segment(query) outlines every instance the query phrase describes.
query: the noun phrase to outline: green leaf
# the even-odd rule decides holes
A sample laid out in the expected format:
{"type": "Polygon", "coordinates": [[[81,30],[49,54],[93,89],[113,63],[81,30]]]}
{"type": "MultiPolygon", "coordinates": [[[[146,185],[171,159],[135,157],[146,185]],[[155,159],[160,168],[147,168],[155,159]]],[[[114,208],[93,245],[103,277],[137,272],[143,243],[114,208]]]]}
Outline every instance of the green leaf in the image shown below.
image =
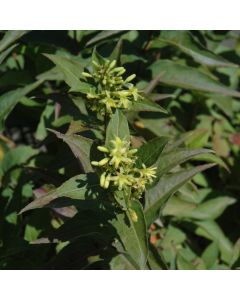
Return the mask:
{"type": "Polygon", "coordinates": [[[138,159],[136,163],[139,167],[140,166],[143,164],[144,164],[148,167],[153,165],[156,162],[163,150],[168,141],[168,138],[166,137],[159,137],[161,138],[156,138],[144,144],[139,148],[137,153],[138,159]]]}
{"type": "Polygon", "coordinates": [[[0,42],[0,52],[1,52],[7,48],[13,43],[17,40],[21,38],[22,36],[28,32],[29,31],[19,30],[15,30],[17,31],[11,30],[10,30],[6,32],[4,36],[0,42]]]}
{"type": "Polygon", "coordinates": [[[22,88],[17,89],[13,91],[10,91],[0,96],[0,130],[1,132],[4,128],[4,122],[8,116],[15,106],[21,99],[23,97],[39,86],[42,82],[43,81],[38,81],[34,83],[26,86],[22,88]]]}
{"type": "Polygon", "coordinates": [[[229,263],[230,263],[233,255],[233,246],[229,239],[225,236],[222,230],[216,222],[211,220],[206,220],[208,221],[204,221],[194,222],[199,226],[196,230],[196,234],[203,236],[217,243],[221,253],[221,257],[224,262],[229,263]]]}
{"type": "Polygon", "coordinates": [[[164,261],[155,247],[150,244],[149,246],[148,259],[148,264],[151,270],[166,270],[167,268],[167,267],[164,261]]]}
{"type": "Polygon", "coordinates": [[[108,222],[108,217],[110,214],[105,211],[101,210],[96,210],[86,210],[80,211],[72,218],[66,222],[60,227],[49,235],[48,239],[45,239],[45,242],[58,241],[64,241],[73,240],[85,236],[94,236],[99,237],[109,242],[112,236],[114,231],[112,226],[108,222]]]}
{"type": "Polygon", "coordinates": [[[177,261],[176,259],[178,269],[181,270],[194,270],[196,269],[193,264],[186,259],[180,254],[182,253],[178,253],[177,256],[177,261]]]}
{"type": "Polygon", "coordinates": [[[106,140],[105,142],[106,146],[111,147],[111,140],[114,140],[116,136],[117,137],[118,137],[127,141],[130,141],[130,134],[128,124],[128,122],[125,116],[120,110],[116,110],[116,111],[110,120],[110,121],[107,127],[106,134],[106,140]]]}
{"type": "Polygon", "coordinates": [[[97,52],[96,47],[94,47],[92,54],[92,61],[94,61],[98,64],[101,65],[106,63],[107,59],[102,56],[97,52]]]}
{"type": "Polygon", "coordinates": [[[198,156],[193,158],[193,160],[200,161],[208,162],[211,163],[215,163],[224,168],[225,168],[229,173],[230,171],[228,167],[224,161],[218,156],[215,155],[211,153],[206,153],[202,154],[198,156]]]}
{"type": "Polygon", "coordinates": [[[119,237],[120,237],[120,241],[115,243],[115,247],[121,252],[125,253],[130,256],[135,265],[140,269],[145,269],[147,260],[148,253],[147,234],[145,220],[143,210],[141,204],[137,201],[133,200],[131,203],[131,210],[136,214],[136,218],[134,221],[129,211],[130,210],[121,213],[116,216],[116,219],[111,222],[116,230],[119,237]]]}
{"type": "Polygon", "coordinates": [[[112,270],[137,270],[139,269],[135,262],[134,262],[130,256],[125,253],[121,253],[123,254],[118,254],[117,256],[113,257],[113,258],[110,263],[110,266],[112,270]]]}
{"type": "Polygon", "coordinates": [[[173,198],[168,201],[163,211],[163,215],[169,215],[178,217],[183,218],[191,218],[201,220],[211,219],[215,219],[222,215],[222,214],[227,207],[235,203],[236,199],[228,197],[220,197],[204,202],[197,206],[191,203],[182,200],[178,198],[173,198]]]}
{"type": "Polygon", "coordinates": [[[96,43],[111,37],[124,31],[122,30],[103,30],[94,37],[87,42],[86,45],[87,46],[89,46],[96,43]]]}
{"type": "Polygon", "coordinates": [[[188,148],[192,149],[203,148],[201,147],[206,147],[211,133],[208,129],[204,128],[198,128],[194,130],[187,133],[185,137],[185,144],[188,148]]]}
{"type": "Polygon", "coordinates": [[[11,52],[17,45],[18,44],[16,44],[12,45],[12,46],[8,48],[0,54],[0,66],[4,60],[11,52]]]}
{"type": "Polygon", "coordinates": [[[212,67],[237,67],[237,65],[232,63],[217,55],[211,52],[198,43],[188,31],[174,30],[162,30],[159,38],[158,39],[163,42],[176,47],[188,55],[192,57],[195,61],[207,66],[212,67]]]}
{"type": "Polygon", "coordinates": [[[161,107],[161,106],[156,103],[152,101],[147,98],[143,97],[145,98],[134,102],[133,102],[129,109],[131,111],[143,111],[158,112],[167,113],[167,111],[161,107]]]}
{"type": "Polygon", "coordinates": [[[90,159],[90,152],[93,142],[92,140],[77,134],[63,134],[54,130],[50,129],[48,129],[52,132],[59,138],[61,139],[68,144],[74,154],[80,161],[85,172],[91,172],[92,170],[90,159]]]}
{"type": "MultiPolygon", "coordinates": [[[[54,119],[55,106],[53,102],[54,101],[48,100],[46,105],[40,117],[40,119],[36,132],[35,136],[37,140],[42,140],[47,137],[47,127],[49,127],[53,121],[54,119]]],[[[22,101],[21,102],[22,104],[22,101]]]]}
{"type": "Polygon", "coordinates": [[[121,60],[122,46],[123,42],[122,44],[122,39],[120,38],[118,42],[112,52],[110,56],[109,57],[110,61],[116,60],[117,61],[117,65],[120,66],[121,64],[121,60]]]}
{"type": "Polygon", "coordinates": [[[0,164],[0,180],[2,176],[2,175],[9,171],[11,169],[16,166],[20,166],[28,161],[30,158],[39,153],[39,151],[35,149],[32,149],[31,146],[17,146],[19,147],[10,150],[5,154],[3,159],[0,164]]]}
{"type": "Polygon", "coordinates": [[[41,80],[46,81],[44,80],[53,81],[63,81],[64,79],[64,75],[60,69],[56,66],[51,69],[38,75],[36,78],[39,80],[41,80]]]}
{"type": "Polygon", "coordinates": [[[162,75],[161,78],[161,82],[171,86],[178,87],[185,89],[191,89],[199,91],[206,92],[219,93],[223,95],[227,95],[235,97],[240,97],[240,93],[222,85],[221,83],[213,79],[207,75],[196,69],[191,67],[185,66],[169,60],[159,60],[152,64],[150,68],[153,76],[157,76],[161,71],[162,75]]]}
{"type": "Polygon", "coordinates": [[[213,163],[204,165],[192,168],[191,169],[182,171],[161,177],[158,183],[150,189],[146,191],[145,198],[145,206],[144,210],[147,224],[148,226],[158,218],[160,209],[161,209],[168,199],[171,196],[183,185],[195,175],[198,173],[203,171],[215,165],[213,163]]]}
{"type": "Polygon", "coordinates": [[[54,200],[61,197],[64,197],[76,200],[90,200],[97,199],[100,194],[101,194],[102,190],[99,186],[99,178],[94,174],[91,173],[87,174],[83,174],[75,176],[70,179],[66,181],[60,186],[41,197],[36,199],[23,208],[20,212],[20,214],[26,211],[31,210],[37,208],[41,208],[49,204],[54,200]]]}
{"type": "Polygon", "coordinates": [[[217,261],[219,253],[218,244],[215,242],[213,242],[207,247],[206,248],[202,254],[202,258],[204,261],[206,265],[207,269],[211,269],[215,264],[217,261]]]}
{"type": "MultiPolygon", "coordinates": [[[[81,87],[86,85],[88,85],[83,82],[80,81],[80,78],[82,78],[82,72],[84,71],[83,67],[79,62],[77,59],[75,59],[58,55],[48,54],[43,54],[49,59],[60,69],[64,76],[65,82],[71,87],[71,91],[80,91],[81,87]]],[[[88,90],[89,92],[89,87],[88,90]]]]}
{"type": "Polygon", "coordinates": [[[162,154],[157,161],[155,165],[156,167],[157,165],[157,176],[159,177],[168,172],[176,166],[181,164],[195,157],[196,156],[211,152],[211,150],[207,149],[198,149],[194,150],[182,149],[177,149],[166,153],[162,153],[162,154]]]}

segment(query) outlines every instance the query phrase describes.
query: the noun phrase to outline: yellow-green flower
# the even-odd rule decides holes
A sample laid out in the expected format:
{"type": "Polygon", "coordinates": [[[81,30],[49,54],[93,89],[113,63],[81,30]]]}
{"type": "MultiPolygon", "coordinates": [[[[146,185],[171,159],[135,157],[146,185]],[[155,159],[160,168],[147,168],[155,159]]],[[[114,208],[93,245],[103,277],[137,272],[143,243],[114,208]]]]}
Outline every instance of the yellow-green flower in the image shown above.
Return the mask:
{"type": "Polygon", "coordinates": [[[154,167],[148,167],[148,168],[144,165],[146,164],[142,164],[142,169],[139,169],[140,177],[142,178],[146,178],[149,182],[150,183],[152,182],[155,177],[156,179],[156,169],[158,168],[154,167]]]}
{"type": "Polygon", "coordinates": [[[122,188],[126,186],[131,186],[134,178],[132,177],[134,176],[127,174],[119,173],[115,176],[112,176],[111,179],[114,183],[115,186],[118,186],[118,189],[120,190],[124,189],[122,188]]]}
{"type": "Polygon", "coordinates": [[[110,61],[105,59],[105,63],[100,64],[95,61],[92,61],[93,67],[93,72],[83,72],[82,74],[85,78],[92,85],[94,81],[94,92],[92,87],[87,94],[87,98],[89,101],[88,105],[91,110],[96,111],[101,115],[104,116],[106,113],[111,115],[116,108],[125,109],[130,109],[132,102],[136,101],[141,98],[136,87],[130,82],[135,78],[135,74],[130,75],[124,80],[122,76],[127,70],[123,67],[116,67],[116,60],[110,61]]]}
{"type": "Polygon", "coordinates": [[[105,157],[99,161],[92,161],[92,165],[102,168],[103,172],[100,177],[100,186],[106,189],[109,188],[110,184],[117,187],[120,190],[126,189],[130,187],[132,192],[133,198],[138,199],[145,190],[148,183],[151,183],[156,176],[156,167],[147,167],[143,163],[141,168],[136,168],[135,163],[137,158],[136,155],[137,149],[130,149],[130,142],[120,138],[121,137],[116,136],[115,139],[110,141],[110,146],[98,146],[97,149],[103,153],[105,157]]]}

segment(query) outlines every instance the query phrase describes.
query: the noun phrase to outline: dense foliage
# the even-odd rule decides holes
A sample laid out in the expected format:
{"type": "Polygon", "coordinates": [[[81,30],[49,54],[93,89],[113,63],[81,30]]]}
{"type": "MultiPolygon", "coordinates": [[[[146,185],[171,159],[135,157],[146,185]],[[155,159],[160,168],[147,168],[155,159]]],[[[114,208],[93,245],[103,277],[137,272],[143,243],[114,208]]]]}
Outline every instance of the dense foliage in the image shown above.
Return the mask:
{"type": "Polygon", "coordinates": [[[0,263],[0,269],[235,269],[240,267],[239,184],[240,139],[239,126],[240,117],[239,66],[239,33],[232,31],[29,31],[8,31],[0,33],[0,263]]]}

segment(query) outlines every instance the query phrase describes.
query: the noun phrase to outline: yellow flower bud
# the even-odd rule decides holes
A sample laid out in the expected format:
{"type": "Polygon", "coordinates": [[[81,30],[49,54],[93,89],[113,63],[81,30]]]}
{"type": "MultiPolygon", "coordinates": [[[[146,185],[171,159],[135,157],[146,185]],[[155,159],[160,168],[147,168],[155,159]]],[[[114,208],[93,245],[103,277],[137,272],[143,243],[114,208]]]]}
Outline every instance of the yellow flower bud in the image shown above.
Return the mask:
{"type": "Polygon", "coordinates": [[[84,72],[82,72],[82,75],[88,78],[92,78],[93,77],[90,73],[84,72]]]}
{"type": "Polygon", "coordinates": [[[110,151],[105,147],[103,146],[98,146],[97,149],[102,152],[107,153],[110,151]]]}
{"type": "Polygon", "coordinates": [[[113,60],[110,64],[108,69],[110,70],[110,69],[114,68],[116,64],[116,60],[113,60]]]}
{"type": "Polygon", "coordinates": [[[98,166],[102,166],[106,164],[109,160],[109,158],[106,158],[102,159],[102,160],[98,162],[98,166]]]}
{"type": "Polygon", "coordinates": [[[93,60],[92,63],[95,67],[99,68],[100,66],[97,62],[93,60]]]}
{"type": "Polygon", "coordinates": [[[104,187],[106,190],[109,186],[110,182],[110,175],[107,175],[107,176],[104,183],[104,187]]]}
{"type": "Polygon", "coordinates": [[[136,76],[136,74],[134,74],[130,75],[130,76],[126,78],[125,82],[128,83],[126,82],[131,82],[136,76]]]}
{"type": "Polygon", "coordinates": [[[126,71],[124,67],[118,67],[114,68],[113,72],[118,73],[119,77],[121,75],[126,71]]]}
{"type": "Polygon", "coordinates": [[[105,172],[101,175],[100,180],[100,186],[103,187],[104,187],[105,181],[105,176],[106,172],[105,172]]]}
{"type": "Polygon", "coordinates": [[[138,217],[136,213],[133,209],[129,208],[128,210],[130,217],[133,222],[137,222],[138,221],[138,217]]]}

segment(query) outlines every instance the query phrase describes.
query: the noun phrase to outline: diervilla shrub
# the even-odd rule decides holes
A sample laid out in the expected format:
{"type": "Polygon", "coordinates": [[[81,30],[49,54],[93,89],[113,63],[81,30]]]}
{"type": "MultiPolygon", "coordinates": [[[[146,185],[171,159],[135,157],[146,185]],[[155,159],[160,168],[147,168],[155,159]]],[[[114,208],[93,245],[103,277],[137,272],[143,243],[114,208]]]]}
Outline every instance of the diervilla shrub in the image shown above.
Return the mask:
{"type": "MultiPolygon", "coordinates": [[[[116,269],[152,269],[165,267],[162,257],[153,253],[148,241],[149,237],[148,227],[158,219],[167,200],[195,175],[214,165],[209,164],[192,167],[189,169],[181,168],[180,164],[195,156],[208,153],[207,161],[211,160],[215,157],[206,149],[198,149],[193,152],[183,147],[183,142],[175,141],[166,136],[140,142],[137,147],[133,146],[132,139],[138,140],[138,132],[133,129],[133,119],[127,114],[130,110],[134,116],[140,111],[152,112],[162,115],[166,111],[151,100],[151,96],[139,91],[132,82],[134,74],[124,78],[126,69],[117,63],[120,55],[119,43],[111,55],[111,59],[104,58],[94,50],[91,65],[88,69],[73,77],[72,72],[64,72],[66,83],[70,86],[69,97],[74,97],[78,96],[86,107],[85,114],[92,119],[86,117],[84,122],[73,120],[66,134],[51,130],[59,138],[66,142],[75,155],[81,161],[81,168],[78,174],[68,179],[55,189],[30,203],[22,209],[21,213],[37,208],[58,204],[58,198],[72,200],[69,205],[76,205],[76,214],[43,240],[61,242],[68,241],[69,245],[65,246],[66,252],[77,241],[86,243],[91,248],[105,256],[111,268],[116,269]],[[94,126],[90,121],[94,118],[94,126]],[[90,226],[90,234],[86,223],[90,226]]],[[[68,60],[54,55],[46,55],[57,65],[64,66],[68,69],[68,60]]]]}

